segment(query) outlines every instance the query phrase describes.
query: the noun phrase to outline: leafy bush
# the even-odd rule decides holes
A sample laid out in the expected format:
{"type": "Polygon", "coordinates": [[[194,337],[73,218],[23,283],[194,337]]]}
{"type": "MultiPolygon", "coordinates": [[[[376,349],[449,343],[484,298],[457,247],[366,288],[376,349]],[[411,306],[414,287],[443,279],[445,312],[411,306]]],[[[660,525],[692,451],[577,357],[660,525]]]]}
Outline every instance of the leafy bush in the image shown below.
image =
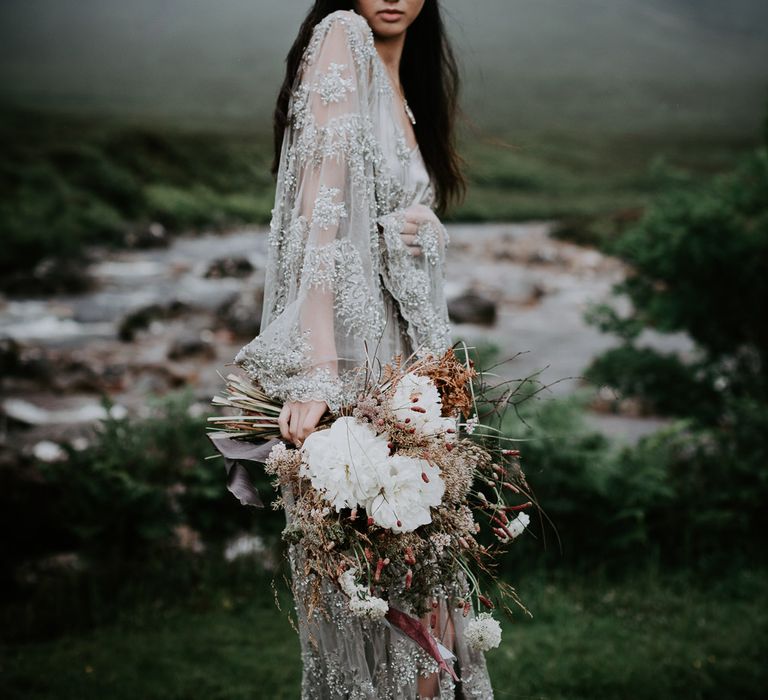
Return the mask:
{"type": "Polygon", "coordinates": [[[632,266],[632,273],[615,288],[616,293],[628,295],[634,308],[632,319],[663,332],[686,331],[697,342],[711,362],[729,360],[741,374],[732,378],[765,393],[768,362],[768,316],[763,312],[768,293],[768,277],[765,273],[765,262],[768,258],[768,151],[762,148],[746,159],[734,173],[716,178],[706,186],[674,190],[661,197],[648,211],[645,217],[616,240],[612,250],[632,266]]]}
{"type": "Polygon", "coordinates": [[[80,452],[69,447],[67,461],[39,465],[44,479],[51,489],[51,501],[40,506],[49,509],[73,548],[88,553],[96,559],[134,560],[168,544],[172,539],[175,526],[185,524],[201,534],[203,542],[215,544],[236,533],[252,527],[257,517],[268,523],[276,517],[267,509],[260,511],[244,508],[226,491],[224,470],[220,461],[204,459],[215,452],[205,436],[205,419],[188,415],[189,394],[183,393],[152,402],[152,415],[139,419],[108,418],[101,423],[94,444],[80,452]]]}
{"type": "Polygon", "coordinates": [[[269,154],[265,140],[249,134],[208,134],[156,128],[151,130],[66,117],[54,119],[44,115],[9,113],[0,120],[0,142],[5,156],[0,166],[0,222],[4,243],[0,265],[0,278],[12,290],[14,275],[30,272],[43,258],[82,258],[86,245],[122,245],[131,229],[159,218],[172,232],[193,229],[269,221],[274,188],[267,162],[269,154]]]}
{"type": "Polygon", "coordinates": [[[661,353],[651,348],[639,348],[632,345],[625,345],[606,351],[592,362],[583,374],[586,379],[596,385],[608,385],[617,391],[620,396],[641,397],[647,405],[647,412],[675,416],[696,416],[708,421],[714,420],[721,410],[719,393],[715,388],[715,378],[708,375],[708,366],[697,363],[687,364],[675,354],[661,353]]]}
{"type": "Polygon", "coordinates": [[[741,399],[729,405],[727,421],[715,428],[701,429],[693,421],[681,420],[640,440],[636,445],[615,445],[587,426],[583,418],[586,395],[529,404],[523,412],[525,426],[510,415],[505,421],[507,431],[521,439],[522,465],[545,517],[532,524],[532,535],[517,543],[506,565],[516,572],[545,565],[582,571],[617,573],[658,566],[709,572],[724,566],[735,567],[766,561],[762,535],[768,525],[764,504],[768,498],[768,447],[764,438],[768,431],[768,410],[758,402],[741,399]]]}

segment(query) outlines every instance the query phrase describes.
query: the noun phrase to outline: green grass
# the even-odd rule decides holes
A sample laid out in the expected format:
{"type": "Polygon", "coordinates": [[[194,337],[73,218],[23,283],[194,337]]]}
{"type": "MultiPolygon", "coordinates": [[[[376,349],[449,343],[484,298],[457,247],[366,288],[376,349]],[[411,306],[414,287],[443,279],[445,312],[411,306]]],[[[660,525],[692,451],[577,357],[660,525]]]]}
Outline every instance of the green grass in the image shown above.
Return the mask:
{"type": "MultiPolygon", "coordinates": [[[[763,662],[768,646],[768,612],[762,603],[768,593],[768,579],[763,572],[740,572],[720,581],[696,582],[689,577],[647,575],[616,582],[574,578],[531,576],[523,580],[518,591],[535,616],[506,624],[502,646],[487,655],[497,698],[561,700],[699,698],[759,698],[768,678],[763,662]]],[[[251,591],[240,587],[237,592],[219,590],[165,607],[148,605],[123,615],[118,621],[86,633],[4,649],[0,682],[0,693],[5,698],[83,700],[88,698],[190,700],[286,699],[299,697],[300,671],[297,639],[286,617],[291,602],[284,589],[280,595],[282,612],[275,607],[267,579],[255,574],[251,591]]]]}

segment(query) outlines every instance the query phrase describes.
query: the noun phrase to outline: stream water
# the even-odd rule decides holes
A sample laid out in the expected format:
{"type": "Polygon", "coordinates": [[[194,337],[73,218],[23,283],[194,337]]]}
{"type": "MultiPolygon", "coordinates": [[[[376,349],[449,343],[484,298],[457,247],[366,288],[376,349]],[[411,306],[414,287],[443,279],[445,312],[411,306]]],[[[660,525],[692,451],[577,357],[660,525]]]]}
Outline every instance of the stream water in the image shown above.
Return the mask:
{"type": "MultiPolygon", "coordinates": [[[[265,230],[249,228],[228,233],[175,238],[167,248],[104,253],[87,271],[95,282],[93,291],[78,295],[0,300],[0,337],[14,339],[25,356],[34,358],[44,369],[37,379],[20,377],[9,383],[1,406],[14,423],[25,425],[28,440],[64,439],[105,414],[98,395],[107,393],[122,411],[141,411],[147,392],[159,393],[182,386],[191,386],[202,408],[221,385],[220,373],[247,339],[235,334],[219,321],[224,307],[236,303],[259,307],[265,264],[265,230]],[[248,277],[208,276],[212,263],[222,258],[248,261],[254,270],[248,277]],[[153,307],[147,322],[128,341],[118,338],[125,317],[153,307]]],[[[499,347],[501,358],[516,358],[502,367],[504,376],[523,377],[536,373],[539,381],[549,386],[542,396],[557,396],[580,390],[594,391],[597,406],[605,398],[598,389],[585,389],[578,377],[593,357],[618,342],[587,325],[582,317],[589,303],[611,299],[611,286],[625,275],[623,264],[594,250],[553,239],[547,223],[451,225],[446,275],[447,297],[454,300],[471,291],[496,306],[495,323],[453,323],[454,339],[462,338],[471,344],[491,341],[499,347]]],[[[630,440],[657,428],[663,421],[648,417],[590,412],[587,419],[618,438],[630,440]]],[[[685,336],[661,336],[647,331],[639,341],[661,349],[689,353],[693,347],[685,336]]]]}

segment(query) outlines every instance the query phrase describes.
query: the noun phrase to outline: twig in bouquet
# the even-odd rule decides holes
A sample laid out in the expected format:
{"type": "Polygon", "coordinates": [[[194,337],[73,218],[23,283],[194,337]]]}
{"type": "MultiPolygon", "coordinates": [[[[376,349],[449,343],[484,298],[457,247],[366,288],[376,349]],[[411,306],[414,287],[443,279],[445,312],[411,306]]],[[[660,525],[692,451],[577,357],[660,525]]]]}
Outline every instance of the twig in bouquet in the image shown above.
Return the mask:
{"type": "Polygon", "coordinates": [[[528,609],[521,600],[518,595],[516,589],[504,581],[499,580],[497,584],[499,589],[502,591],[502,608],[507,615],[511,618],[513,617],[513,611],[506,606],[503,602],[503,599],[508,597],[512,599],[520,609],[532,619],[533,615],[528,609]]]}
{"type": "MultiPolygon", "coordinates": [[[[529,382],[543,370],[539,370],[523,380],[508,380],[490,388],[495,389],[513,381],[519,381],[518,386],[511,390],[505,391],[500,397],[488,399],[488,404],[492,408],[483,414],[483,420],[489,415],[495,415],[500,426],[503,422],[505,413],[511,406],[522,423],[528,427],[531,427],[519,411],[519,407],[524,401],[535,397],[543,391],[550,388],[559,382],[579,377],[564,377],[547,384],[543,384],[534,391],[527,393],[521,401],[511,401],[510,399],[518,393],[523,385],[529,382]]],[[[542,539],[545,549],[547,545],[547,533],[544,522],[551,526],[556,538],[559,549],[562,553],[562,541],[555,524],[541,506],[529,487],[518,484],[517,486],[521,494],[528,498],[536,508],[541,525],[542,539]]],[[[538,438],[514,438],[503,435],[501,429],[484,422],[478,425],[481,433],[494,433],[493,438],[500,448],[503,443],[530,441],[538,438]]],[[[551,438],[555,436],[548,435],[540,437],[551,438]]],[[[480,373],[482,382],[484,373],[480,373]]]]}
{"type": "MultiPolygon", "coordinates": [[[[507,363],[507,362],[511,362],[521,355],[531,352],[530,350],[525,350],[516,352],[512,357],[503,359],[483,369],[483,373],[492,376],[500,376],[490,371],[495,368],[507,363]]],[[[476,348],[476,346],[472,346],[476,348]]]]}
{"type": "MultiPolygon", "coordinates": [[[[560,552],[562,553],[562,541],[555,523],[541,506],[535,495],[525,481],[518,481],[514,486],[519,495],[527,499],[529,503],[528,507],[532,507],[537,512],[541,526],[542,542],[546,550],[547,542],[546,530],[543,526],[545,521],[551,526],[556,538],[560,552]]],[[[504,503],[504,496],[493,481],[486,480],[486,475],[479,473],[479,479],[489,487],[493,489],[493,494],[495,498],[495,503],[491,503],[483,493],[479,491],[470,491],[471,495],[476,498],[479,502],[488,506],[499,506],[493,510],[520,509],[520,506],[509,506],[504,503]]],[[[480,510],[488,515],[482,506],[480,510]]],[[[490,515],[491,519],[488,523],[492,522],[492,515],[490,515]]]]}
{"type": "MultiPolygon", "coordinates": [[[[299,634],[298,628],[294,620],[290,610],[285,613],[289,621],[289,623],[294,631],[299,634]]],[[[282,611],[279,601],[278,593],[273,578],[271,584],[273,591],[275,600],[278,610],[282,611]]],[[[284,573],[282,579],[288,590],[292,590],[292,583],[284,573]]]]}
{"type": "MultiPolygon", "coordinates": [[[[365,390],[369,389],[371,378],[371,356],[368,350],[368,341],[364,339],[365,363],[365,367],[366,373],[364,383],[365,390]]],[[[378,376],[380,379],[383,365],[377,354],[387,328],[387,323],[386,321],[376,341],[373,356],[375,359],[378,366],[378,376]]]]}
{"type": "MultiPolygon", "coordinates": [[[[493,407],[487,412],[481,415],[484,418],[489,415],[497,415],[500,423],[509,407],[513,409],[517,418],[528,428],[533,428],[520,412],[519,407],[524,402],[534,398],[543,391],[548,389],[560,382],[579,377],[563,377],[548,384],[542,385],[534,391],[526,395],[519,401],[515,402],[508,400],[517,393],[519,387],[511,392],[506,392],[506,396],[488,399],[487,404],[493,407]]],[[[526,380],[521,381],[521,386],[525,384],[526,380]]]]}
{"type": "MultiPolygon", "coordinates": [[[[478,579],[468,566],[466,562],[460,557],[458,557],[451,549],[447,549],[450,555],[457,565],[462,569],[469,580],[471,585],[470,588],[470,596],[475,595],[479,595],[480,588],[478,579]]],[[[479,608],[479,597],[477,600],[479,608]]]]}
{"type": "Polygon", "coordinates": [[[355,552],[355,556],[358,564],[358,568],[361,572],[363,570],[363,566],[360,562],[360,555],[358,551],[362,553],[362,561],[363,559],[366,575],[366,580],[368,581],[372,580],[371,570],[370,563],[363,547],[359,542],[353,540],[353,545],[355,552]]]}

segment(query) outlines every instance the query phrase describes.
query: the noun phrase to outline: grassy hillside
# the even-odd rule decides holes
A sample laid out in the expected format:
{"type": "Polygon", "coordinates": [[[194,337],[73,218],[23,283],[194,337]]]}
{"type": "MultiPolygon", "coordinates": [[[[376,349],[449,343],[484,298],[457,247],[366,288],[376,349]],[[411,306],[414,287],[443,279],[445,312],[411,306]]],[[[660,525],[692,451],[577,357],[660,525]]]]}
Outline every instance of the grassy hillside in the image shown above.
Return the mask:
{"type": "MultiPolygon", "coordinates": [[[[267,221],[274,194],[269,174],[271,113],[285,53],[307,4],[296,0],[280,4],[227,0],[214,4],[199,0],[135,0],[8,0],[0,5],[0,97],[6,108],[0,118],[0,137],[5,157],[0,169],[0,231],[6,240],[0,270],[25,272],[46,256],[77,256],[90,243],[121,244],[154,221],[173,231],[267,221]]],[[[768,94],[768,25],[764,3],[747,0],[721,5],[680,0],[485,0],[481,11],[455,0],[445,0],[446,20],[464,69],[465,85],[460,145],[470,181],[469,199],[448,218],[474,220],[632,216],[683,167],[697,174],[728,168],[737,154],[759,141],[759,122],[768,94]]]]}
{"type": "MultiPolygon", "coordinates": [[[[2,288],[28,290],[28,273],[42,258],[79,258],[90,245],[127,245],[156,221],[171,233],[268,222],[275,191],[269,169],[271,145],[267,137],[249,130],[180,129],[150,122],[141,123],[40,113],[14,112],[0,119],[0,142],[5,157],[0,165],[0,227],[5,245],[0,256],[2,288]]],[[[445,219],[472,221],[566,218],[579,222],[593,216],[622,216],[643,206],[681,168],[692,170],[693,177],[725,168],[754,140],[732,135],[693,134],[686,140],[643,135],[599,136],[589,133],[555,133],[531,130],[507,141],[465,133],[460,145],[469,179],[468,199],[445,219]]],[[[37,291],[46,290],[35,281],[37,291]]]]}

